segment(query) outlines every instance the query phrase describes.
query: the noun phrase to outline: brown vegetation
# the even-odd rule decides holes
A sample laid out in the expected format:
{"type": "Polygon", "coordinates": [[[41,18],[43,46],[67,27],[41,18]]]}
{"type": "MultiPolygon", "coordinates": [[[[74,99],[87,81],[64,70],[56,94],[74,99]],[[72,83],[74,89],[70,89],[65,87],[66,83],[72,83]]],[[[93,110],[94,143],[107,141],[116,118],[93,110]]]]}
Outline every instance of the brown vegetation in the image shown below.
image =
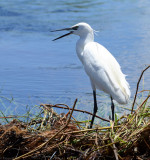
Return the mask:
{"type": "Polygon", "coordinates": [[[15,119],[9,123],[4,125],[0,125],[0,159],[7,160],[18,160],[22,159],[33,160],[58,160],[63,159],[92,160],[131,160],[139,160],[150,159],[150,108],[149,101],[150,95],[149,93],[145,100],[134,110],[135,100],[132,106],[132,113],[128,115],[120,117],[119,119],[116,118],[114,122],[110,121],[110,125],[107,127],[96,126],[96,127],[92,129],[88,129],[85,127],[87,122],[81,124],[77,121],[72,116],[77,100],[76,100],[72,109],[68,108],[68,113],[59,115],[53,111],[53,107],[57,106],[55,105],[42,104],[44,116],[40,119],[31,119],[31,121],[27,123],[19,121],[15,119]]]}

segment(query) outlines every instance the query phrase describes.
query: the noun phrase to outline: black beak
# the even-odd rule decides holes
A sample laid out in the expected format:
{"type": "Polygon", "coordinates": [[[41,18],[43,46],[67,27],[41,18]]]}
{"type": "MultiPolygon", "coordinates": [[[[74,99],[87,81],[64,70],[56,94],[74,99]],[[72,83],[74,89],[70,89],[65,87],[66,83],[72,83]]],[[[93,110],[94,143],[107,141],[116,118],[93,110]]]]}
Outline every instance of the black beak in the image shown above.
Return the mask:
{"type": "MultiPolygon", "coordinates": [[[[53,41],[57,40],[64,37],[69,35],[73,33],[73,31],[70,31],[70,32],[59,37],[52,40],[53,41]]],[[[52,32],[61,31],[68,30],[72,30],[72,28],[66,28],[62,29],[51,31],[52,32]]]]}

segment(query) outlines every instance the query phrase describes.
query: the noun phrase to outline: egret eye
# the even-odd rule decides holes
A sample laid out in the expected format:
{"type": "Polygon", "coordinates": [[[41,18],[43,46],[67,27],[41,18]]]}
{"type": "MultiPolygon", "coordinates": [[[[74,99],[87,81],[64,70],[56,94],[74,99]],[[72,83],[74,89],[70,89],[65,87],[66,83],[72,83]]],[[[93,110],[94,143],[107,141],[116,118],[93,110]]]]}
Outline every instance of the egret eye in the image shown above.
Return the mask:
{"type": "Polygon", "coordinates": [[[72,27],[73,30],[77,30],[79,26],[74,26],[76,27],[72,27]]]}

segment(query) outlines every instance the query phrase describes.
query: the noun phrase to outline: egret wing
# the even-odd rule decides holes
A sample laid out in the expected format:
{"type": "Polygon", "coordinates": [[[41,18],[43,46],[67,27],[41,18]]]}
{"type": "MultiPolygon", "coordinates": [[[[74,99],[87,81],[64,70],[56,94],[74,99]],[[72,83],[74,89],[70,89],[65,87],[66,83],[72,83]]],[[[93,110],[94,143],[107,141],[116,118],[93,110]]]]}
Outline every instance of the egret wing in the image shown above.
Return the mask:
{"type": "Polygon", "coordinates": [[[116,100],[120,103],[128,103],[124,101],[126,101],[129,99],[130,95],[129,85],[125,79],[125,76],[122,72],[119,64],[116,60],[106,48],[99,44],[95,42],[89,42],[85,47],[83,53],[83,64],[86,72],[95,85],[95,87],[104,91],[109,94],[116,100]],[[119,94],[120,94],[119,100],[118,98],[117,98],[119,94]],[[122,93],[122,98],[121,96],[122,93]]]}

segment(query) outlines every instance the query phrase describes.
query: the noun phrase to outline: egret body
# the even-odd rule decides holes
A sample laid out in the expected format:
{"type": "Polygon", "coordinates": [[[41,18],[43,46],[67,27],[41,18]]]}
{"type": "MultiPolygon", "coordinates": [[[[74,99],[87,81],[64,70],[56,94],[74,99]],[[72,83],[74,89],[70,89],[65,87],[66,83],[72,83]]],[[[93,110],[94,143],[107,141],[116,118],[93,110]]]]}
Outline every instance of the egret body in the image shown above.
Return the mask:
{"type": "Polygon", "coordinates": [[[61,31],[66,30],[70,32],[53,40],[54,41],[61,38],[69,35],[72,34],[78,35],[80,37],[76,44],[76,51],[78,56],[84,67],[85,71],[89,77],[93,91],[94,105],[93,116],[91,122],[90,128],[93,128],[92,127],[97,110],[96,89],[97,89],[101,90],[110,95],[111,100],[112,118],[113,122],[114,120],[114,105],[113,100],[115,100],[120,104],[127,104],[130,97],[130,92],[129,85],[125,78],[125,75],[122,73],[121,68],[119,64],[110,52],[103,46],[96,42],[94,42],[94,31],[91,27],[91,26],[86,23],[79,23],[71,27],[54,31],[61,31]]]}

